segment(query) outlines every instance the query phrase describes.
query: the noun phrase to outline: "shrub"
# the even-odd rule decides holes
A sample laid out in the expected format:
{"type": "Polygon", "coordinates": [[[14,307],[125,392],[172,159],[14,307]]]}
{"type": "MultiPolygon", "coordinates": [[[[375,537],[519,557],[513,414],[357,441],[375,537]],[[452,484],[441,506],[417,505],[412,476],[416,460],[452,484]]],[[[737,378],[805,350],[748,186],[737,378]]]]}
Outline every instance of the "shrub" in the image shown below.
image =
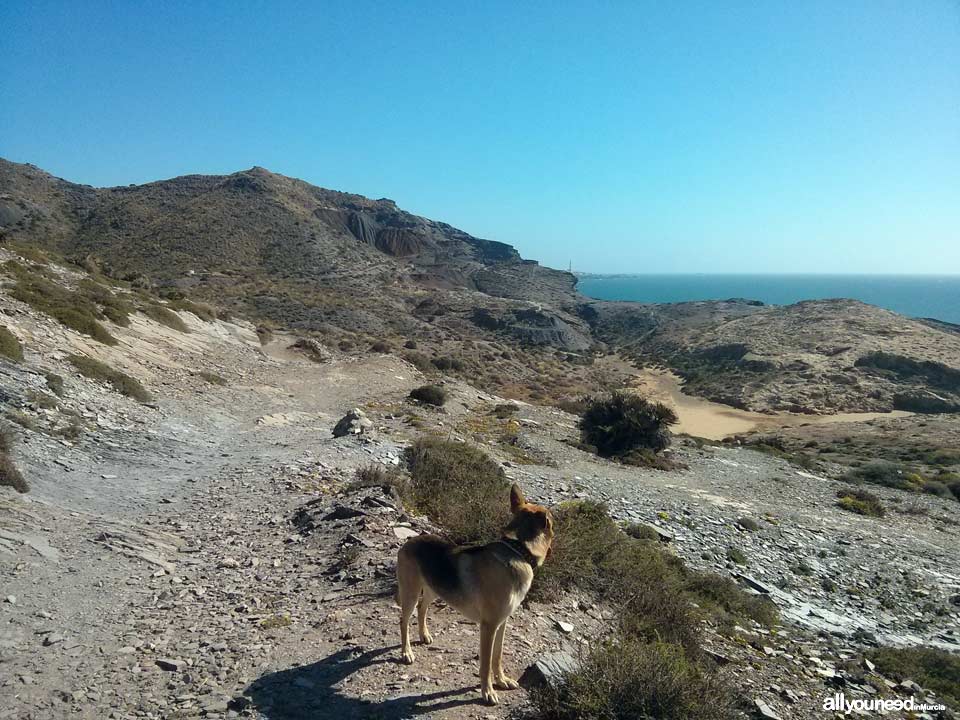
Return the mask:
{"type": "Polygon", "coordinates": [[[54,373],[46,373],[45,377],[48,388],[56,395],[62,397],[64,389],[64,380],[62,376],[54,373]]]}
{"type": "Polygon", "coordinates": [[[414,389],[410,392],[408,397],[419,402],[439,407],[444,405],[447,399],[447,392],[442,388],[435,385],[425,385],[414,389]]]}
{"type": "Polygon", "coordinates": [[[505,419],[515,414],[519,410],[518,406],[512,403],[501,403],[503,404],[498,404],[491,410],[491,414],[500,419],[505,419]]]}
{"type": "Polygon", "coordinates": [[[386,354],[390,353],[392,349],[390,345],[384,341],[375,341],[371,346],[370,351],[377,353],[386,354]]]}
{"type": "Polygon", "coordinates": [[[845,475],[843,479],[849,482],[861,482],[903,489],[913,489],[909,480],[900,467],[894,463],[880,460],[869,462],[862,466],[854,469],[845,475]]]}
{"type": "Polygon", "coordinates": [[[107,345],[116,345],[117,341],[98,321],[106,317],[96,304],[79,292],[73,292],[54,283],[11,261],[4,265],[4,269],[15,275],[19,280],[10,295],[38,311],[48,315],[67,327],[107,345]]]}
{"type": "Polygon", "coordinates": [[[226,379],[219,374],[207,371],[200,371],[198,374],[202,379],[211,384],[221,386],[225,386],[228,384],[226,379]]]}
{"type": "Polygon", "coordinates": [[[29,491],[29,485],[16,466],[10,455],[13,441],[12,434],[5,428],[0,428],[0,486],[8,486],[20,493],[25,493],[29,491]]]}
{"type": "Polygon", "coordinates": [[[140,307],[140,311],[153,320],[170,328],[183,333],[188,333],[189,329],[182,319],[174,312],[161,304],[151,303],[140,307]]]}
{"type": "Polygon", "coordinates": [[[217,318],[217,312],[211,307],[201,303],[196,303],[184,298],[176,298],[168,301],[168,307],[173,310],[190,312],[205,322],[214,322],[217,318]]]}
{"type": "Polygon", "coordinates": [[[81,281],[79,288],[80,294],[85,298],[100,305],[103,315],[114,323],[124,327],[129,326],[130,322],[129,317],[135,310],[132,304],[116,295],[107,287],[88,278],[81,281]]]}
{"type": "Polygon", "coordinates": [[[130,397],[142,403],[148,403],[152,400],[151,396],[136,379],[117,370],[104,363],[82,355],[71,355],[66,359],[76,367],[79,372],[86,377],[110,384],[117,392],[130,397]]]}
{"type": "Polygon", "coordinates": [[[548,687],[533,693],[531,698],[537,717],[542,720],[633,720],[637,718],[656,718],[660,720],[725,720],[736,717],[735,695],[728,683],[717,674],[694,662],[678,646],[659,642],[647,642],[627,637],[601,644],[582,659],[580,667],[573,672],[555,689],[548,687]]]}
{"type": "Polygon", "coordinates": [[[881,647],[870,651],[866,654],[875,664],[879,672],[899,680],[910,679],[920,684],[923,688],[933,690],[949,707],[960,707],[960,656],[937,648],[918,646],[906,648],[881,647]]]}
{"type": "Polygon", "coordinates": [[[463,361],[457,358],[450,356],[444,356],[440,357],[436,357],[431,360],[432,364],[438,369],[442,371],[448,371],[452,370],[457,371],[461,371],[465,368],[463,361]]]}
{"type": "Polygon", "coordinates": [[[23,349],[19,340],[6,326],[0,325],[0,354],[18,363],[23,360],[23,349]]]}
{"type": "Polygon", "coordinates": [[[732,546],[727,548],[726,555],[727,559],[735,564],[744,566],[748,564],[747,556],[738,548],[732,546]]]}
{"type": "Polygon", "coordinates": [[[737,524],[742,528],[748,531],[753,532],[759,531],[760,527],[758,523],[752,519],[747,517],[742,517],[737,519],[737,524]]]}
{"type": "Polygon", "coordinates": [[[678,418],[672,409],[661,403],[652,403],[638,396],[621,392],[616,392],[608,397],[593,399],[588,405],[581,418],[579,426],[583,443],[596,446],[599,455],[605,457],[621,457],[636,449],[647,449],[657,452],[667,447],[671,441],[669,426],[677,422],[678,418]]]}
{"type": "Polygon", "coordinates": [[[866,491],[858,489],[842,489],[837,492],[838,501],[837,505],[846,510],[862,515],[874,517],[885,517],[885,511],[878,497],[866,491]]]}
{"type": "Polygon", "coordinates": [[[403,354],[403,358],[423,373],[427,373],[431,372],[435,369],[429,357],[423,353],[419,352],[407,352],[403,354]]]}
{"type": "Polygon", "coordinates": [[[509,521],[509,485],[501,468],[483,452],[466,444],[430,438],[420,438],[404,452],[411,476],[411,480],[403,495],[403,500],[415,510],[426,514],[443,528],[454,542],[463,543],[493,541],[509,521]]]}
{"type": "Polygon", "coordinates": [[[353,481],[348,484],[346,488],[348,492],[364,488],[377,487],[386,488],[393,487],[399,490],[404,487],[400,473],[394,469],[388,469],[381,465],[372,464],[357,468],[353,481]]]}
{"type": "Polygon", "coordinates": [[[554,597],[559,593],[576,587],[596,594],[602,599],[621,608],[620,627],[628,634],[648,640],[665,640],[683,645],[688,651],[695,653],[699,646],[699,616],[691,601],[712,613],[724,617],[728,614],[753,618],[760,622],[772,622],[776,614],[767,602],[753,599],[731,582],[727,585],[711,584],[709,575],[691,572],[679,558],[661,549],[656,541],[635,539],[622,532],[608,514],[604,505],[591,501],[577,501],[562,504],[554,510],[555,535],[550,558],[535,579],[531,594],[534,599],[554,597]]]}
{"type": "Polygon", "coordinates": [[[417,342],[411,339],[412,340],[407,340],[404,344],[404,348],[411,350],[417,350],[418,346],[417,342]]]}

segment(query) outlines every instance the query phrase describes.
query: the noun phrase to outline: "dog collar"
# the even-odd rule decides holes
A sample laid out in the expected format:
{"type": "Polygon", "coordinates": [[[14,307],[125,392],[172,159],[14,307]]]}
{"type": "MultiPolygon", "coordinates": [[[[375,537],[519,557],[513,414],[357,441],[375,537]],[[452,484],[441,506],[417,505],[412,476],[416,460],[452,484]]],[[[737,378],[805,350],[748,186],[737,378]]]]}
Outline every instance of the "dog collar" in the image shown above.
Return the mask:
{"type": "Polygon", "coordinates": [[[521,559],[530,565],[533,570],[537,569],[538,565],[536,556],[524,545],[526,544],[512,538],[503,537],[498,542],[504,545],[508,548],[521,559]]]}

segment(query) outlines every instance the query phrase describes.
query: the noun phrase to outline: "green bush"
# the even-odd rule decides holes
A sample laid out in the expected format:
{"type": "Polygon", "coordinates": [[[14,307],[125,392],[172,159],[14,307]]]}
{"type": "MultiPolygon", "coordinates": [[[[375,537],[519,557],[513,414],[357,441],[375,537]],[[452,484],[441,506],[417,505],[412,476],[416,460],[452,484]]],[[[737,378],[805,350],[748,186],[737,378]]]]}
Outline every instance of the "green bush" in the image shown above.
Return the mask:
{"type": "Polygon", "coordinates": [[[134,378],[92,358],[80,355],[71,355],[66,359],[76,367],[79,372],[86,377],[110,384],[117,392],[130,397],[142,403],[148,403],[152,401],[152,397],[142,385],[134,378]]]}
{"type": "Polygon", "coordinates": [[[579,669],[570,674],[556,689],[548,687],[534,692],[531,698],[537,719],[542,720],[636,720],[642,718],[662,720],[726,720],[737,717],[735,695],[730,685],[716,673],[690,659],[679,646],[658,642],[647,642],[627,637],[601,644],[582,659],[579,669]]]}
{"type": "Polygon", "coordinates": [[[404,502],[414,510],[425,514],[444,529],[452,541],[460,543],[487,542],[498,538],[510,519],[509,504],[509,485],[501,468],[483,452],[466,444],[431,438],[420,438],[404,452],[411,478],[403,493],[404,502]]]}
{"type": "Polygon", "coordinates": [[[447,392],[442,388],[435,385],[425,385],[414,389],[410,392],[408,397],[421,403],[427,404],[439,407],[444,405],[447,399],[447,392]]]}
{"type": "Polygon", "coordinates": [[[876,666],[880,673],[898,680],[910,679],[920,684],[923,688],[931,690],[951,708],[960,708],[960,656],[937,648],[918,646],[907,648],[881,647],[867,652],[867,655],[876,666]]]}
{"type": "Polygon", "coordinates": [[[837,492],[838,501],[837,505],[844,509],[861,515],[875,517],[885,517],[885,511],[878,497],[866,491],[858,489],[842,489],[837,492]]]}
{"type": "Polygon", "coordinates": [[[669,426],[677,422],[678,418],[672,409],[661,403],[652,403],[638,396],[622,392],[616,392],[609,396],[591,400],[581,418],[579,425],[583,443],[596,447],[599,455],[603,457],[622,457],[635,450],[646,449],[657,452],[666,448],[671,442],[669,426]]]}
{"type": "Polygon", "coordinates": [[[23,360],[23,349],[19,340],[6,326],[0,325],[0,354],[18,363],[23,360]]]}
{"type": "Polygon", "coordinates": [[[0,486],[8,486],[20,493],[25,493],[29,491],[29,485],[16,466],[10,454],[13,442],[13,437],[9,430],[5,428],[0,428],[0,486]]]}

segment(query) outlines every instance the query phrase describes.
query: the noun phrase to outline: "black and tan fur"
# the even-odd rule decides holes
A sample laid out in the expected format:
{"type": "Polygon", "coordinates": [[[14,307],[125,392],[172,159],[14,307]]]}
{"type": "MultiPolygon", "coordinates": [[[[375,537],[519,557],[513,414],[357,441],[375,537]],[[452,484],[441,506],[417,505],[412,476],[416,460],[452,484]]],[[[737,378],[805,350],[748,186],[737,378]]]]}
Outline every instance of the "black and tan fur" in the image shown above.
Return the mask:
{"type": "Polygon", "coordinates": [[[542,564],[548,553],[553,536],[553,519],[548,509],[538,505],[527,503],[519,487],[513,484],[510,498],[513,517],[499,541],[479,546],[457,546],[435,535],[412,538],[403,545],[398,554],[397,574],[398,584],[397,600],[401,607],[400,624],[403,661],[413,664],[415,657],[409,641],[409,621],[416,606],[420,640],[424,645],[433,642],[427,624],[427,609],[437,596],[480,625],[480,675],[482,700],[497,705],[498,699],[495,689],[517,689],[517,682],[506,675],[502,666],[502,652],[507,620],[527,594],[534,576],[534,569],[542,564]]]}

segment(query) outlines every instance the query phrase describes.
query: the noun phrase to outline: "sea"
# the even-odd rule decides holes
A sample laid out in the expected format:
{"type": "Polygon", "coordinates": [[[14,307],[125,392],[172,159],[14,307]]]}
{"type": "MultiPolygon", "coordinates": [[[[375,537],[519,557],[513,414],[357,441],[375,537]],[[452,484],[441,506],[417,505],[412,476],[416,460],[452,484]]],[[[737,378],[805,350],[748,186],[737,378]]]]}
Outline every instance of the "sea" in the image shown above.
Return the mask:
{"type": "Polygon", "coordinates": [[[804,300],[838,298],[850,298],[891,310],[910,317],[929,318],[960,324],[960,275],[890,275],[712,274],[639,274],[635,275],[584,275],[579,277],[577,288],[582,294],[595,299],[661,303],[738,298],[758,300],[768,304],[785,305],[804,300]]]}

